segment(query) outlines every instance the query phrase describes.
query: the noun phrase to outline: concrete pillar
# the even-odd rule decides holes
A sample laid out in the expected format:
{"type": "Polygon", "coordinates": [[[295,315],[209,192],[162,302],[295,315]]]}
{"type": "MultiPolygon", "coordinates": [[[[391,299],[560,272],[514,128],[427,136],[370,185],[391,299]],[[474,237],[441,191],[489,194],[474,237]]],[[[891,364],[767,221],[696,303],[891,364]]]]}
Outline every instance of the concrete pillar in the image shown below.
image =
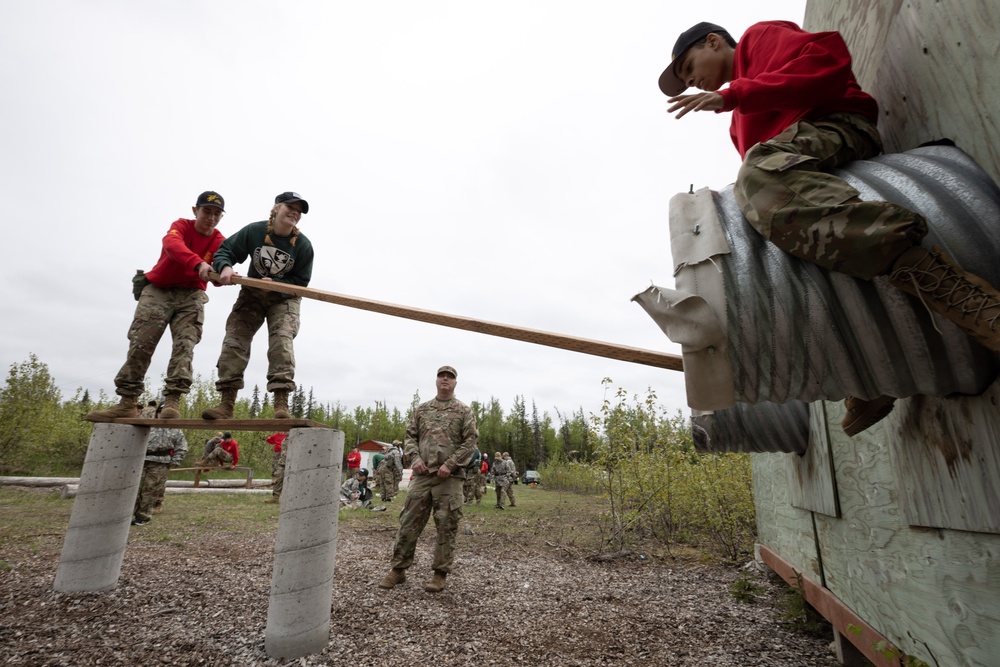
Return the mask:
{"type": "Polygon", "coordinates": [[[80,479],[79,489],[74,502],[54,585],[56,592],[100,592],[114,589],[118,582],[143,466],[149,428],[121,424],[97,423],[93,428],[80,479]]]}
{"type": "Polygon", "coordinates": [[[280,512],[275,541],[273,574],[265,633],[265,651],[273,658],[293,659],[321,651],[329,640],[341,476],[341,460],[343,455],[344,433],[338,430],[315,428],[297,428],[291,430],[285,442],[287,449],[284,488],[280,498],[280,512]]]}

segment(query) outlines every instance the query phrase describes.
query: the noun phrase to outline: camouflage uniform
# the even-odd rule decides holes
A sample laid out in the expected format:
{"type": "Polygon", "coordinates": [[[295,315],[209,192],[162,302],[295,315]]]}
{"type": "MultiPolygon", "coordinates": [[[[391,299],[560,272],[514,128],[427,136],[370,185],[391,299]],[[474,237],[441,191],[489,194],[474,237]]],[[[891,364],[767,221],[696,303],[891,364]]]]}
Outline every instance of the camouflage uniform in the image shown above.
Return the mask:
{"type": "Polygon", "coordinates": [[[161,428],[153,427],[150,431],[147,441],[146,455],[144,460],[142,476],[134,510],[133,521],[146,522],[150,520],[153,508],[161,504],[170,467],[181,465],[187,453],[188,445],[181,430],[173,428],[161,428]]]}
{"type": "Polygon", "coordinates": [[[384,501],[390,501],[396,494],[395,476],[390,466],[389,456],[384,456],[378,464],[375,471],[376,481],[380,490],[381,496],[384,501]]]}
{"type": "MultiPolygon", "coordinates": [[[[255,334],[266,320],[268,327],[268,354],[267,391],[277,390],[294,391],[296,387],[294,382],[295,364],[293,341],[299,331],[301,298],[266,290],[260,290],[243,286],[227,322],[225,338],[217,365],[218,373],[216,387],[219,391],[243,389],[244,385],[243,374],[249,362],[251,344],[255,334]]],[[[248,276],[252,278],[267,278],[288,284],[306,287],[310,281],[314,255],[311,241],[302,233],[286,238],[273,233],[267,234],[267,220],[247,225],[225,241],[215,253],[213,267],[219,273],[227,266],[235,266],[250,258],[248,276]],[[265,243],[265,237],[270,238],[271,244],[265,243]]]]}
{"type": "Polygon", "coordinates": [[[512,484],[515,471],[513,461],[507,459],[497,458],[494,462],[493,474],[497,500],[496,507],[503,508],[504,504],[504,493],[509,498],[511,506],[515,506],[515,501],[512,489],[512,484]]]}
{"type": "Polygon", "coordinates": [[[283,483],[286,464],[287,446],[287,438],[283,444],[281,453],[276,453],[277,459],[274,464],[272,476],[273,480],[272,491],[272,496],[276,497],[280,496],[283,490],[283,483]]]}
{"type": "Polygon", "coordinates": [[[469,407],[455,398],[443,402],[435,398],[418,406],[410,417],[404,443],[405,453],[412,466],[419,460],[427,466],[428,474],[415,476],[410,480],[405,505],[400,515],[400,527],[397,533],[391,565],[395,569],[408,569],[412,564],[418,538],[433,513],[437,534],[432,568],[437,572],[447,573],[452,571],[455,538],[462,515],[462,483],[467,465],[476,446],[478,435],[474,414],[469,407]],[[443,464],[453,472],[446,478],[438,477],[436,473],[443,464]]]}
{"type": "Polygon", "coordinates": [[[398,447],[394,446],[388,452],[387,457],[390,461],[390,468],[393,474],[394,492],[395,496],[398,491],[399,485],[403,477],[403,472],[402,455],[401,451],[398,447]]]}
{"type": "Polygon", "coordinates": [[[471,503],[475,500],[476,504],[480,504],[481,496],[478,473],[482,460],[478,448],[474,453],[472,458],[469,464],[466,468],[466,477],[463,486],[463,495],[465,503],[471,503]]]}
{"type": "Polygon", "coordinates": [[[370,508],[372,495],[371,490],[367,488],[367,478],[364,484],[355,476],[347,480],[342,486],[340,492],[340,503],[342,508],[370,508]]]}
{"type": "Polygon", "coordinates": [[[867,280],[888,272],[901,253],[919,243],[927,232],[926,222],[921,216],[898,205],[882,201],[861,201],[858,191],[830,171],[849,161],[870,158],[882,152],[881,142],[875,124],[858,114],[837,113],[815,121],[801,120],[769,140],[756,144],[747,152],[734,186],[734,196],[745,217],[758,232],[789,254],[831,270],[867,280]]]}
{"type": "Polygon", "coordinates": [[[175,287],[159,288],[149,283],[143,289],[128,332],[129,346],[126,360],[115,378],[116,390],[120,396],[139,396],[144,389],[144,379],[157,345],[169,325],[173,345],[165,379],[164,389],[165,393],[187,394],[190,388],[193,376],[193,354],[196,344],[201,340],[204,318],[204,306],[209,300],[204,290],[175,287]]]}

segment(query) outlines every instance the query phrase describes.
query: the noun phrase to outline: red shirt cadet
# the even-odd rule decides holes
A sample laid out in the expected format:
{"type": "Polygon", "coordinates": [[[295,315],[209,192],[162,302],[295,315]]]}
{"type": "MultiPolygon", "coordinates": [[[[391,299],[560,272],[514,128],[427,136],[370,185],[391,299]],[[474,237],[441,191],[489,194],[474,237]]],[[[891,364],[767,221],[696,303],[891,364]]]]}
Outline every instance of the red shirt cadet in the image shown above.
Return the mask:
{"type": "Polygon", "coordinates": [[[281,452],[283,443],[287,436],[287,434],[283,432],[277,432],[267,437],[266,442],[269,444],[273,445],[273,450],[276,454],[281,452]]]}

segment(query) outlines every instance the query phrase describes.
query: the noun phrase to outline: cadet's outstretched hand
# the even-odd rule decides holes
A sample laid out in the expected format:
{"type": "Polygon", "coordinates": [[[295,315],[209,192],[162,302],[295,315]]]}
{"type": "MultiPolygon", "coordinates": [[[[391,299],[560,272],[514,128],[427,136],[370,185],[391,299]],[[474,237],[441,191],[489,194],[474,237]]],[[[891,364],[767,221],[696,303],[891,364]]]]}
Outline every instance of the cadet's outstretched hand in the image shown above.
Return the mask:
{"type": "Polygon", "coordinates": [[[669,98],[668,101],[669,106],[666,112],[671,113],[678,111],[675,118],[679,119],[691,111],[696,111],[709,110],[714,111],[721,110],[725,104],[723,98],[720,93],[712,92],[702,92],[688,95],[681,95],[669,98]]]}

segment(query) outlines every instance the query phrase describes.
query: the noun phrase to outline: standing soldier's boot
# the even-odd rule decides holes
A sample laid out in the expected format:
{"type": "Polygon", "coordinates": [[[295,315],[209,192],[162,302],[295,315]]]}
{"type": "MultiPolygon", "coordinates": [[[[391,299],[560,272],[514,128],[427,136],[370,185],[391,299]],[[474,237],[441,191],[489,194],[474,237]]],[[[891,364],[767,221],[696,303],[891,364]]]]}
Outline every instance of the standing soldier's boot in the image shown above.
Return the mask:
{"type": "Polygon", "coordinates": [[[434,574],[431,580],[425,585],[424,590],[433,593],[439,592],[445,588],[446,579],[447,573],[435,570],[434,574]]]}
{"type": "Polygon", "coordinates": [[[119,404],[107,410],[95,411],[91,411],[86,415],[86,419],[90,421],[109,421],[116,418],[131,418],[135,417],[140,413],[137,404],[137,396],[121,396],[119,404]]]}
{"type": "Polygon", "coordinates": [[[956,324],[971,337],[990,350],[1000,353],[1000,292],[983,279],[965,271],[937,246],[930,250],[916,246],[907,250],[897,258],[889,275],[889,280],[892,285],[920,299],[925,305],[956,324]]]}
{"type": "Polygon", "coordinates": [[[392,568],[379,584],[379,587],[385,589],[391,589],[397,585],[405,582],[406,578],[406,570],[401,568],[392,568]]]}
{"type": "Polygon", "coordinates": [[[279,419],[287,419],[291,418],[288,403],[288,390],[284,389],[276,389],[274,392],[274,418],[279,419]]]}
{"type": "Polygon", "coordinates": [[[237,390],[233,389],[223,389],[221,392],[221,400],[218,406],[214,408],[207,409],[202,412],[202,418],[207,420],[222,419],[232,419],[234,414],[234,407],[237,394],[237,390]]]}
{"type": "Polygon", "coordinates": [[[160,412],[160,419],[180,419],[179,405],[181,396],[179,393],[169,393],[165,395],[163,406],[160,412]]]}

